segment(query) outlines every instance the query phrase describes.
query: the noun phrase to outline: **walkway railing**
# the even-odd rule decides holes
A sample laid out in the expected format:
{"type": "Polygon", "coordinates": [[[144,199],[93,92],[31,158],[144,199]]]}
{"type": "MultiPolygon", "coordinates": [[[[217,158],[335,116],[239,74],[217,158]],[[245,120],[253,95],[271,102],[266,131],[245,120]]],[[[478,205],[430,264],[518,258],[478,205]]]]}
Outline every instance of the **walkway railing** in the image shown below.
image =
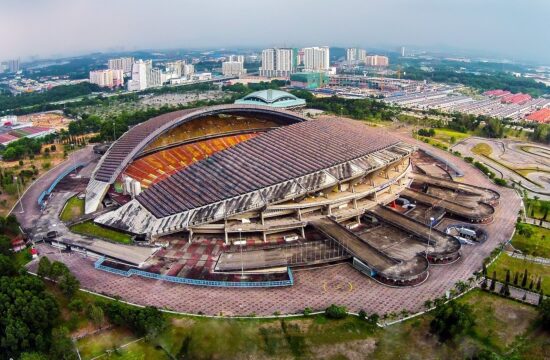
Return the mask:
{"type": "Polygon", "coordinates": [[[62,179],[72,172],[81,167],[84,167],[85,164],[79,163],[80,164],[75,164],[71,166],[64,171],[59,175],[56,178],[52,183],[48,189],[42,192],[38,198],[38,205],[42,207],[43,205],[44,200],[46,196],[50,195],[53,190],[62,179]]]}
{"type": "Polygon", "coordinates": [[[101,257],[93,264],[96,269],[126,277],[129,277],[135,275],[147,278],[183,284],[192,285],[216,287],[256,288],[261,287],[273,287],[292,286],[294,283],[293,275],[290,268],[287,269],[288,280],[267,281],[247,282],[220,281],[193,279],[180,277],[153,273],[132,268],[128,270],[123,270],[117,269],[104,265],[105,257],[101,257]]]}

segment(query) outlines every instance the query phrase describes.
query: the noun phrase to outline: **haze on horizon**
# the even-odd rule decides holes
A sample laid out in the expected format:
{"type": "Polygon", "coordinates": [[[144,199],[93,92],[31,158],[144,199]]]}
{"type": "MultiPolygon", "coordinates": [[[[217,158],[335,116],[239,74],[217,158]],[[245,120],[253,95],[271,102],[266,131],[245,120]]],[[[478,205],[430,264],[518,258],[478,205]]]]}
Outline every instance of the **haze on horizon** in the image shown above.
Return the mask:
{"type": "Polygon", "coordinates": [[[55,0],[43,1],[39,0],[17,1],[5,0],[1,2],[0,21],[0,59],[35,56],[43,58],[74,55],[97,51],[127,51],[143,49],[294,46],[321,45],[398,48],[403,45],[445,51],[452,49],[515,60],[527,60],[550,65],[549,28],[550,0],[383,0],[350,0],[343,2],[316,0],[280,0],[268,3],[256,0],[240,0],[226,1],[204,0],[197,2],[170,0],[147,1],[143,0],[55,0]]]}

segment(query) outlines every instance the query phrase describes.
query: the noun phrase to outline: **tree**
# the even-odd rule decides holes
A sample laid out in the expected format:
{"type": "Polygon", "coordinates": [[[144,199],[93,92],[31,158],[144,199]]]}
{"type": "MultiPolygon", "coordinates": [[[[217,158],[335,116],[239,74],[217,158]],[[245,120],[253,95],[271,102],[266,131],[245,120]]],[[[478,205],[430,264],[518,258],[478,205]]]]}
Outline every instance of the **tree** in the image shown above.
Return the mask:
{"type": "Polygon", "coordinates": [[[46,256],[42,256],[39,261],[37,272],[37,275],[43,278],[45,277],[49,277],[51,270],[52,265],[50,261],[46,256]]]}
{"type": "Polygon", "coordinates": [[[67,298],[72,298],[73,296],[79,288],[80,284],[76,277],[69,272],[65,272],[59,279],[59,280],[58,284],[60,289],[67,298]]]}
{"type": "Polygon", "coordinates": [[[496,271],[493,271],[493,275],[491,281],[490,288],[488,288],[492,291],[494,291],[496,286],[496,271]]]}
{"type": "Polygon", "coordinates": [[[516,270],[514,277],[513,283],[516,287],[518,284],[519,274],[516,270]]]}
{"type": "Polygon", "coordinates": [[[0,277],[0,325],[0,355],[17,358],[21,352],[35,351],[42,352],[48,350],[51,329],[60,312],[53,297],[46,292],[43,282],[39,278],[28,275],[22,276],[10,277],[4,276],[0,277]]]}
{"type": "Polygon", "coordinates": [[[53,329],[52,334],[52,341],[50,349],[50,358],[54,359],[69,360],[74,360],[79,359],[74,349],[74,346],[69,336],[68,330],[64,327],[53,329]]]}
{"type": "Polygon", "coordinates": [[[12,276],[16,274],[17,272],[17,267],[12,257],[0,254],[0,274],[4,275],[5,276],[12,276]]]}
{"type": "Polygon", "coordinates": [[[365,310],[361,309],[358,314],[358,317],[361,319],[365,320],[367,318],[367,314],[365,310]]]}
{"type": "Polygon", "coordinates": [[[451,301],[438,308],[434,312],[434,318],[430,324],[430,332],[437,335],[440,341],[443,342],[454,339],[455,337],[464,333],[472,328],[475,324],[475,320],[470,306],[466,304],[462,304],[455,301],[451,301]]]}
{"type": "Polygon", "coordinates": [[[87,310],[87,316],[92,322],[96,327],[101,327],[104,321],[104,314],[103,310],[100,306],[94,305],[90,305],[87,310]]]}
{"type": "Polygon", "coordinates": [[[433,303],[432,301],[428,299],[428,300],[425,301],[424,304],[425,309],[428,310],[432,307],[433,303]]]}
{"type": "Polygon", "coordinates": [[[537,281],[536,290],[539,291],[541,290],[541,277],[539,276],[537,281]]]}
{"type": "Polygon", "coordinates": [[[524,288],[526,287],[527,283],[528,274],[527,269],[524,269],[524,272],[522,280],[521,287],[524,288]]]}
{"type": "Polygon", "coordinates": [[[0,235],[0,254],[7,255],[5,256],[10,256],[12,253],[11,241],[10,238],[4,235],[0,235]]]}
{"type": "Polygon", "coordinates": [[[346,317],[347,315],[347,311],[346,307],[333,304],[330,305],[330,306],[325,309],[325,315],[327,318],[336,319],[342,319],[346,317]]]}
{"type": "Polygon", "coordinates": [[[538,308],[542,326],[547,330],[550,330],[550,298],[546,298],[541,300],[538,308]]]}

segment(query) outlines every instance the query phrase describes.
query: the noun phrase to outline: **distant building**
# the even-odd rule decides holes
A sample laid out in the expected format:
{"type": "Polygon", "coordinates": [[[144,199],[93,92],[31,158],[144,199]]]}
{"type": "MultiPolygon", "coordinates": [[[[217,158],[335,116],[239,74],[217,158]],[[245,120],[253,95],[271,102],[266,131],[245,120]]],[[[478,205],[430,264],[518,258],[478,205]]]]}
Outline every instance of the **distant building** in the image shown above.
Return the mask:
{"type": "Polygon", "coordinates": [[[376,67],[385,67],[389,66],[389,61],[388,57],[384,56],[377,55],[373,55],[371,56],[366,56],[365,63],[367,66],[376,67]]]}
{"type": "Polygon", "coordinates": [[[288,77],[291,72],[295,71],[296,63],[294,56],[295,52],[293,48],[271,48],[262,50],[262,63],[259,72],[259,76],[274,77],[288,77]]]}
{"type": "Polygon", "coordinates": [[[112,88],[124,85],[124,76],[122,70],[116,70],[108,69],[106,70],[97,70],[89,72],[89,79],[90,83],[95,84],[101,87],[107,87],[112,88]]]}
{"type": "Polygon", "coordinates": [[[124,58],[109,59],[108,64],[108,68],[112,70],[122,70],[125,75],[129,75],[133,72],[132,71],[134,61],[134,57],[122,57],[124,58]]]}
{"type": "Polygon", "coordinates": [[[325,46],[321,47],[309,47],[303,49],[304,55],[304,71],[328,71],[330,66],[330,56],[329,47],[325,46]]]}
{"type": "Polygon", "coordinates": [[[286,109],[303,107],[306,105],[306,101],[295,96],[287,92],[276,90],[269,89],[255,92],[235,101],[235,104],[248,105],[260,105],[279,108],[284,108],[286,109]]]}
{"type": "Polygon", "coordinates": [[[163,82],[163,75],[161,70],[159,69],[150,67],[148,70],[147,75],[147,88],[156,87],[162,86],[163,82]]]}
{"type": "Polygon", "coordinates": [[[19,71],[20,69],[20,59],[15,59],[11,60],[8,60],[8,71],[12,73],[15,73],[19,71]]]}
{"type": "Polygon", "coordinates": [[[148,75],[147,75],[150,71],[152,67],[152,61],[150,60],[144,61],[140,59],[134,63],[132,67],[131,78],[127,83],[127,87],[129,91],[139,91],[144,90],[148,87],[147,81],[148,75]]]}
{"type": "Polygon", "coordinates": [[[326,86],[329,82],[329,78],[325,72],[303,72],[299,73],[295,73],[290,75],[291,86],[299,88],[308,89],[313,89],[320,88],[326,86]]]}
{"type": "Polygon", "coordinates": [[[194,74],[195,72],[194,65],[190,64],[187,64],[183,66],[182,75],[188,77],[194,74]]]}
{"type": "Polygon", "coordinates": [[[244,55],[230,55],[227,60],[229,62],[237,62],[244,63],[245,61],[245,59],[244,55]]]}
{"type": "Polygon", "coordinates": [[[366,50],[358,48],[348,48],[346,51],[346,62],[349,64],[353,64],[364,63],[367,55],[366,50]]]}
{"type": "Polygon", "coordinates": [[[246,73],[246,71],[243,66],[243,62],[233,61],[229,61],[227,62],[223,62],[222,65],[222,72],[224,76],[240,76],[246,73]]]}
{"type": "Polygon", "coordinates": [[[539,110],[532,113],[526,117],[526,120],[541,123],[550,123],[550,108],[544,108],[539,110]]]}
{"type": "Polygon", "coordinates": [[[401,57],[405,57],[405,47],[403,47],[405,46],[401,47],[401,57]]]}

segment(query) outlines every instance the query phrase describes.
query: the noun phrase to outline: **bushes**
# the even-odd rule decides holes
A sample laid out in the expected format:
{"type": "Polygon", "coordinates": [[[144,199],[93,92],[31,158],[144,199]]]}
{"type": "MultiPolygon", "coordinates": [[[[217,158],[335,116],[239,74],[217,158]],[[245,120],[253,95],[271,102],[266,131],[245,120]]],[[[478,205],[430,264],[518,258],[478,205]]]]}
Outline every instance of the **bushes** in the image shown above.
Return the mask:
{"type": "Polygon", "coordinates": [[[500,186],[507,186],[508,184],[506,180],[504,179],[499,178],[495,178],[493,179],[496,184],[500,186]]]}
{"type": "Polygon", "coordinates": [[[436,134],[434,129],[433,128],[427,129],[422,129],[424,128],[420,129],[419,128],[418,133],[417,131],[418,135],[428,137],[432,137],[436,134]]]}
{"type": "Polygon", "coordinates": [[[495,173],[490,170],[487,166],[480,162],[476,161],[475,163],[474,161],[474,166],[480,170],[486,175],[490,178],[492,179],[495,177],[495,173]]]}
{"type": "Polygon", "coordinates": [[[464,157],[464,160],[469,163],[473,163],[474,160],[473,157],[464,157]]]}
{"type": "Polygon", "coordinates": [[[331,305],[325,309],[325,315],[327,318],[334,319],[342,319],[346,317],[347,315],[347,308],[343,306],[340,306],[333,304],[331,305]]]}
{"type": "Polygon", "coordinates": [[[437,335],[440,341],[443,342],[450,340],[472,329],[475,324],[475,319],[470,306],[466,304],[462,304],[455,301],[452,301],[439,307],[434,310],[434,318],[430,324],[430,332],[437,335]]]}
{"type": "Polygon", "coordinates": [[[166,326],[166,320],[164,316],[157,308],[153,307],[137,308],[131,307],[119,302],[103,302],[97,304],[102,308],[104,313],[109,319],[112,324],[119,326],[125,326],[132,330],[136,335],[140,336],[153,337],[160,333],[166,326]]]}

